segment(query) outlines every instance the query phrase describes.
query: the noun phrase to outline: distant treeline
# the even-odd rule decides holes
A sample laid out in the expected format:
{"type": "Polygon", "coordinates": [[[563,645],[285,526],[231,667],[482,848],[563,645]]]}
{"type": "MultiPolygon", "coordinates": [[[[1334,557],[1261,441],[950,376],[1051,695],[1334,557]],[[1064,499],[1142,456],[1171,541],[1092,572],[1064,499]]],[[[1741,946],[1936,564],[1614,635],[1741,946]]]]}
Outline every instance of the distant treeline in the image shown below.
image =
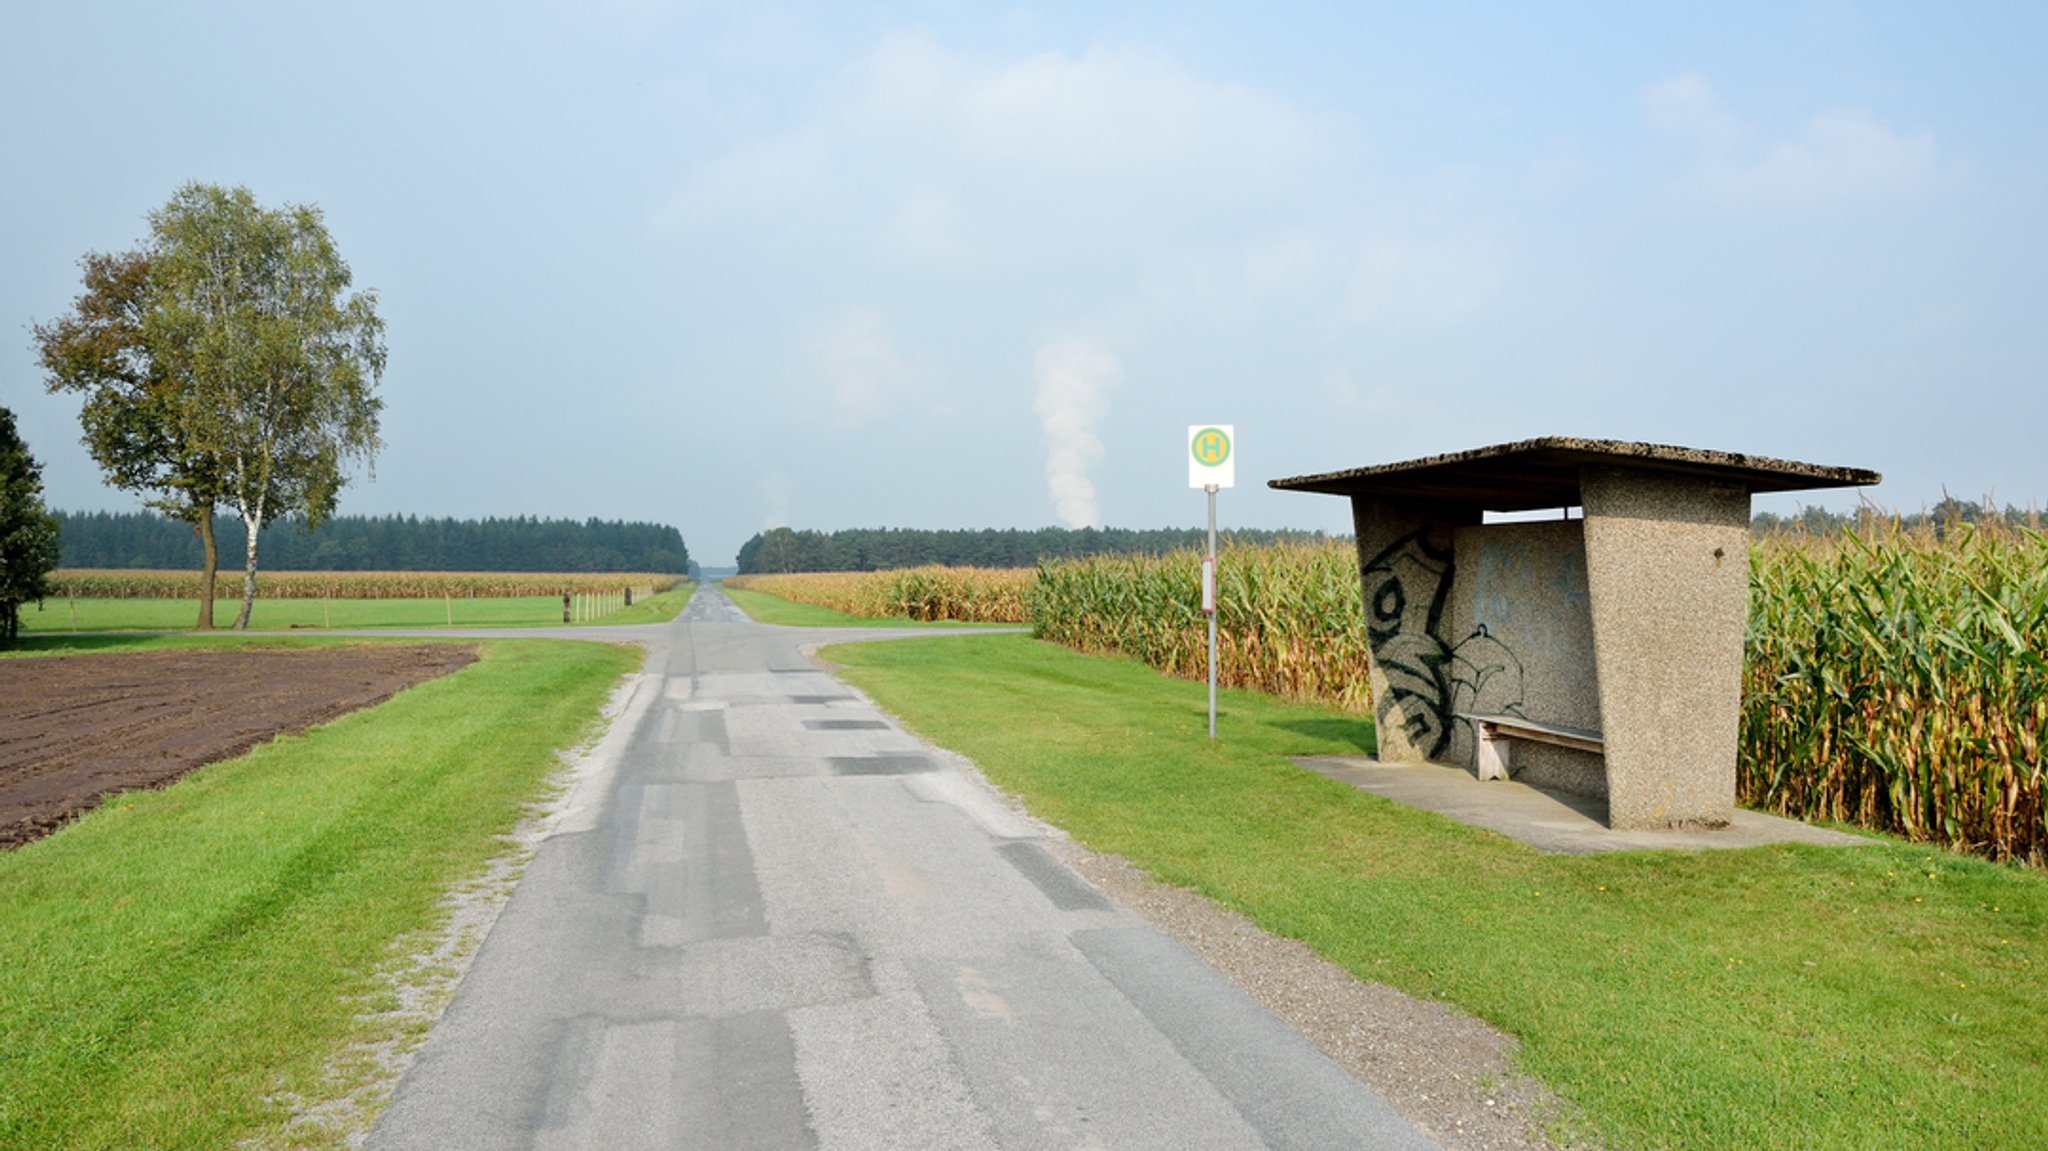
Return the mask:
{"type": "Polygon", "coordinates": [[[1909,530],[1930,529],[1939,537],[1956,525],[1990,524],[2002,527],[2025,527],[2037,531],[2048,525],[2048,513],[2009,505],[2001,511],[1996,504],[1946,498],[1931,509],[1906,515],[1868,505],[1844,514],[1815,507],[1804,508],[1798,515],[1783,516],[1761,511],[1752,516],[1752,533],[1759,536],[1782,533],[1826,534],[1853,529],[1881,528],[1893,525],[1909,530]]]}
{"type": "MultiPolygon", "coordinates": [[[[1033,567],[1042,559],[1137,553],[1157,554],[1205,545],[1205,529],[1046,528],[1034,530],[995,530],[850,529],[832,532],[778,528],[754,536],[738,550],[738,574],[795,572],[874,571],[930,565],[1012,568],[1033,567]]],[[[1226,534],[1237,543],[1265,545],[1283,542],[1313,542],[1329,538],[1320,531],[1241,529],[1226,534]]]]}
{"type": "MultiPolygon", "coordinates": [[[[263,569],[278,571],[622,572],[687,573],[690,559],[680,532],[672,526],[591,519],[583,521],[527,518],[467,520],[397,516],[337,516],[310,533],[296,520],[266,525],[259,535],[259,563],[263,569]]],[[[66,568],[196,569],[203,559],[197,534],[191,526],[151,512],[58,513],[62,562],[66,568]]],[[[246,530],[239,517],[217,516],[214,524],[221,568],[239,571],[245,554],[246,530]]]]}

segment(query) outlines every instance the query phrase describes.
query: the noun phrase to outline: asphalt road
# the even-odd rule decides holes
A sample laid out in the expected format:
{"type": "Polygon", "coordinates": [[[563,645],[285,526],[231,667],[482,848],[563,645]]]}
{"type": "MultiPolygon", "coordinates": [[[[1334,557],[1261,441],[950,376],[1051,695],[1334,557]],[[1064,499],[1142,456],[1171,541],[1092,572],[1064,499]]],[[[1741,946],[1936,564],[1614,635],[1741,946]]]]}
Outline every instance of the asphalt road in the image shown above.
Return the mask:
{"type": "Polygon", "coordinates": [[[747,621],[714,586],[703,588],[674,626],[632,630],[651,645],[644,671],[612,736],[586,772],[367,1143],[372,1150],[708,1148],[729,1151],[968,1149],[1306,1149],[1434,1147],[1365,1088],[1199,960],[1092,889],[1043,846],[1044,832],[803,657],[805,643],[887,635],[762,627],[747,621]]]}

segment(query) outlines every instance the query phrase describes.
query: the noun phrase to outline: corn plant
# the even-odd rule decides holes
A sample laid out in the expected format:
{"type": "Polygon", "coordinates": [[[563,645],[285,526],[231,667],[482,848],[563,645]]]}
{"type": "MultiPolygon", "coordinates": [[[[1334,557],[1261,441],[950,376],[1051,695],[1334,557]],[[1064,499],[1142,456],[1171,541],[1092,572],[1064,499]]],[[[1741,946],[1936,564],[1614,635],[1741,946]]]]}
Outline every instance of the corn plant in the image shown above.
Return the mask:
{"type": "Polygon", "coordinates": [[[725,581],[728,586],[771,594],[791,601],[823,607],[864,618],[905,618],[924,621],[1027,623],[1025,596],[1034,574],[1031,570],[927,566],[876,572],[762,574],[732,577],[725,581]]]}
{"type": "MultiPolygon", "coordinates": [[[[1217,579],[1218,683],[1294,698],[1324,700],[1358,712],[1371,706],[1357,554],[1346,541],[1224,548],[1219,558],[1217,579]]],[[[1159,556],[1102,556],[1042,564],[1029,603],[1036,635],[1084,650],[1127,654],[1172,674],[1201,680],[1208,674],[1207,621],[1201,609],[1201,554],[1188,549],[1159,556]]]]}
{"type": "Polygon", "coordinates": [[[2021,527],[1958,525],[1942,534],[1874,528],[1812,540],[1768,539],[1754,551],[1739,786],[1744,803],[1785,814],[1845,821],[2006,858],[2042,861],[2048,850],[2043,798],[2043,744],[2048,742],[2048,535],[2021,527]]]}

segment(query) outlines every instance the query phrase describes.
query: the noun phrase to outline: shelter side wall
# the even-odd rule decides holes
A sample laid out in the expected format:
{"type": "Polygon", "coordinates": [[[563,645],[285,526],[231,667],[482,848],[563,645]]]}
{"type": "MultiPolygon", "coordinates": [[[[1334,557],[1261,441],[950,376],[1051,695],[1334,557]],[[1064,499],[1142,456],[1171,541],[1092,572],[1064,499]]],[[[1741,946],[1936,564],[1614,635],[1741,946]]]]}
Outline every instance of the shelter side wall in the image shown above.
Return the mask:
{"type": "Polygon", "coordinates": [[[1478,519],[1478,514],[1360,496],[1352,500],[1370,659],[1369,673],[1376,718],[1379,759],[1387,763],[1456,762],[1451,745],[1456,732],[1454,687],[1450,679],[1451,592],[1456,568],[1456,529],[1478,519]]]}
{"type": "Polygon", "coordinates": [[[1589,467],[1582,473],[1585,549],[1607,768],[1610,825],[1617,830],[1724,824],[1733,815],[1742,665],[1748,585],[1749,493],[1742,486],[1605,467],[1589,467]]]}
{"type": "MultiPolygon", "coordinates": [[[[1539,722],[1598,731],[1602,725],[1582,521],[1557,520],[1461,527],[1455,533],[1456,566],[1452,596],[1450,670],[1456,712],[1518,715],[1539,722]]],[[[1606,794],[1606,778],[1600,755],[1531,743],[1518,743],[1513,749],[1515,779],[1523,782],[1593,796],[1606,794]]],[[[1452,744],[1453,762],[1472,765],[1478,736],[1469,721],[1458,720],[1452,744]]]]}

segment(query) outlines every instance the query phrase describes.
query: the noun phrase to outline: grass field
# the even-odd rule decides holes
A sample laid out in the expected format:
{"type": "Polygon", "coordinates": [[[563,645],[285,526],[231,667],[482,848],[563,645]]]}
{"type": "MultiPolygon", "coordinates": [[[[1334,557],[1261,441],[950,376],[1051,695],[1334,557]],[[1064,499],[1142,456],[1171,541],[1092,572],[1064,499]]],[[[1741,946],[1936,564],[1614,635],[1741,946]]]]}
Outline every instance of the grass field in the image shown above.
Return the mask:
{"type": "Polygon", "coordinates": [[[917,621],[904,618],[872,618],[852,615],[816,605],[793,602],[771,594],[722,585],[727,595],[751,618],[758,622],[780,626],[807,627],[914,628],[1014,628],[1020,625],[996,623],[977,624],[952,621],[917,621]]]}
{"type": "MultiPolygon", "coordinates": [[[[318,1099],[341,1091],[326,1072],[349,1044],[383,1038],[388,1027],[362,1015],[387,1004],[392,993],[377,973],[443,919],[442,894],[506,848],[501,839],[559,766],[557,752],[591,733],[599,708],[618,676],[639,664],[637,650],[601,644],[493,640],[475,666],[366,710],[202,770],[167,790],[118,796],[64,831],[0,858],[0,1149],[189,1148],[302,1145],[283,1138],[286,1093],[318,1099]]],[[[225,641],[160,638],[89,641],[94,648],[157,649],[225,641]]]]}
{"type": "Polygon", "coordinates": [[[1354,753],[1372,745],[1370,721],[1332,710],[1226,691],[1218,743],[1206,740],[1204,687],[1167,678],[1130,660],[1084,656],[1017,635],[827,648],[849,679],[927,738],[972,757],[992,780],[1091,848],[1126,856],[1157,876],[1239,908],[1270,931],[1305,941],[1358,976],[1457,1005],[1520,1038],[1523,1066],[1570,1100],[1582,1123],[1620,1148],[2007,1148],[2048,1146],[2048,1115],[2038,1096],[2048,1052],[2048,876],[1888,840],[1866,848],[1783,847],[1726,852],[1550,857],[1495,835],[1384,801],[1294,767],[1288,755],[1354,753]]]}
{"type": "MultiPolygon", "coordinates": [[[[457,597],[422,599],[258,599],[252,613],[251,630],[398,628],[486,628],[563,626],[561,596],[469,598],[457,597]]],[[[22,633],[28,636],[107,631],[174,631],[191,629],[199,614],[198,599],[51,599],[39,611],[33,603],[21,609],[22,633]]],[[[672,620],[689,599],[696,585],[687,583],[597,620],[570,626],[619,626],[672,620]]],[[[222,629],[231,625],[240,607],[240,599],[216,599],[215,624],[222,629]]]]}

